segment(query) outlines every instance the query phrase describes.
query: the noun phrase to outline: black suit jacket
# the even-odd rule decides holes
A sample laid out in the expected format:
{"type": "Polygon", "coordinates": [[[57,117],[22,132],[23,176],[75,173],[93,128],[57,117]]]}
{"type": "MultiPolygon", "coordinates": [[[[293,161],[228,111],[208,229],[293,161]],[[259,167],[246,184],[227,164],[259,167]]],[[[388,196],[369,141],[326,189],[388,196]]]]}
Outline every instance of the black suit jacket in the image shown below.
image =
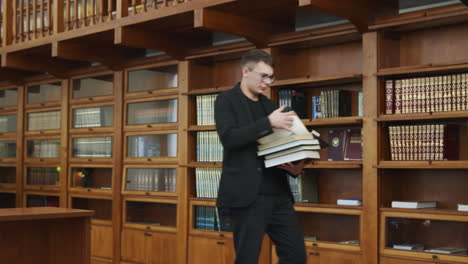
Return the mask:
{"type": "MultiPolygon", "coordinates": [[[[217,206],[222,207],[245,207],[251,204],[256,198],[258,194],[264,168],[258,161],[257,156],[257,144],[256,140],[273,132],[272,128],[267,117],[255,121],[248,105],[248,99],[242,92],[238,83],[233,89],[224,92],[219,95],[215,103],[215,119],[217,132],[224,148],[223,165],[217,202],[217,206]]],[[[276,105],[264,95],[260,95],[259,99],[267,113],[267,116],[272,112],[277,109],[276,105]]],[[[278,169],[272,169],[272,174],[285,174],[285,171],[278,169]]]]}

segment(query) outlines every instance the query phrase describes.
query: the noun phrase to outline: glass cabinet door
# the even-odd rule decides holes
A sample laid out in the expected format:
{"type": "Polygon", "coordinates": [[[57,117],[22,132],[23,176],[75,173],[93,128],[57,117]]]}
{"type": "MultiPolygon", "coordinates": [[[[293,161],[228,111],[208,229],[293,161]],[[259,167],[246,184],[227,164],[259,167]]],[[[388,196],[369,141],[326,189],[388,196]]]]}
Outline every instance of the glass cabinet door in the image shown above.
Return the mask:
{"type": "Polygon", "coordinates": [[[134,125],[156,123],[170,123],[177,122],[177,107],[178,99],[172,99],[170,100],[164,100],[147,102],[133,103],[128,104],[127,113],[127,125],[134,125]]]}
{"type": "Polygon", "coordinates": [[[125,189],[127,191],[144,191],[167,192],[175,192],[176,188],[176,177],[177,173],[175,168],[126,168],[125,189]]]}
{"type": "Polygon", "coordinates": [[[150,135],[128,136],[127,149],[127,157],[139,158],[146,157],[177,157],[177,134],[160,134],[158,135],[150,135]]]}

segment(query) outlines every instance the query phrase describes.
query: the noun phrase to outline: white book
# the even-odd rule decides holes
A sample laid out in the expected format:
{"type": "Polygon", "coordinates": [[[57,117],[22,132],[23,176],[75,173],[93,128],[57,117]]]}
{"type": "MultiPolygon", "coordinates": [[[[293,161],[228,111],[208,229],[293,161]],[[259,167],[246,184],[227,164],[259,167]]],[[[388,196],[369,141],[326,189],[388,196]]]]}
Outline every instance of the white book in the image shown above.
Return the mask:
{"type": "Polygon", "coordinates": [[[266,168],[271,167],[289,162],[292,162],[300,160],[309,158],[314,159],[319,159],[320,155],[318,151],[299,151],[297,152],[281,156],[271,159],[265,160],[265,166],[266,168]]]}
{"type": "Polygon", "coordinates": [[[437,206],[437,202],[435,201],[392,201],[392,208],[404,208],[417,209],[432,208],[436,208],[437,206]]]}
{"type": "Polygon", "coordinates": [[[468,204],[458,204],[458,211],[468,211],[468,204]]]}
{"type": "Polygon", "coordinates": [[[270,159],[284,155],[300,151],[305,150],[320,150],[320,146],[316,145],[301,145],[303,146],[299,146],[287,149],[277,152],[270,154],[265,156],[265,159],[270,159]]]}
{"type": "Polygon", "coordinates": [[[343,198],[344,199],[337,199],[337,205],[342,205],[357,206],[361,206],[362,204],[362,200],[360,199],[355,198],[351,198],[347,199],[343,198]]]}
{"type": "Polygon", "coordinates": [[[393,247],[394,249],[407,250],[423,250],[424,248],[425,247],[421,244],[394,244],[393,247]]]}

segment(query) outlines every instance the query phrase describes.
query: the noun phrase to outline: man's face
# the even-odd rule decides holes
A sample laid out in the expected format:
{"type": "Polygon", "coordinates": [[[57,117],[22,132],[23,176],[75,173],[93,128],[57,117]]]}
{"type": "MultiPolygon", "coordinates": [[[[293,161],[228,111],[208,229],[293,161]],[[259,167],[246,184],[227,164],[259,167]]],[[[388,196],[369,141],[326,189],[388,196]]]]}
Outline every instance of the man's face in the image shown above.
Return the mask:
{"type": "Polygon", "coordinates": [[[268,86],[271,82],[271,78],[268,77],[273,76],[274,71],[272,67],[261,61],[260,60],[251,71],[246,66],[242,70],[244,80],[248,89],[248,92],[255,96],[263,93],[270,86],[268,86]]]}

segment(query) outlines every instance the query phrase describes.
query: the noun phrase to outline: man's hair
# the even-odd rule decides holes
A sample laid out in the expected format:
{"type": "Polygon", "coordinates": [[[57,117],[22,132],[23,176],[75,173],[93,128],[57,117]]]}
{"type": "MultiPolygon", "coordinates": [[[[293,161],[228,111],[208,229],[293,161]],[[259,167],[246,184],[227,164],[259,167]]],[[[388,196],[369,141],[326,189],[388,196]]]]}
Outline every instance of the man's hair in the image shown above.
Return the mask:
{"type": "Polygon", "coordinates": [[[271,55],[267,53],[262,50],[256,49],[254,49],[247,52],[242,56],[240,64],[241,68],[241,69],[245,67],[246,67],[251,70],[254,68],[257,63],[262,62],[274,68],[274,61],[271,55]]]}

